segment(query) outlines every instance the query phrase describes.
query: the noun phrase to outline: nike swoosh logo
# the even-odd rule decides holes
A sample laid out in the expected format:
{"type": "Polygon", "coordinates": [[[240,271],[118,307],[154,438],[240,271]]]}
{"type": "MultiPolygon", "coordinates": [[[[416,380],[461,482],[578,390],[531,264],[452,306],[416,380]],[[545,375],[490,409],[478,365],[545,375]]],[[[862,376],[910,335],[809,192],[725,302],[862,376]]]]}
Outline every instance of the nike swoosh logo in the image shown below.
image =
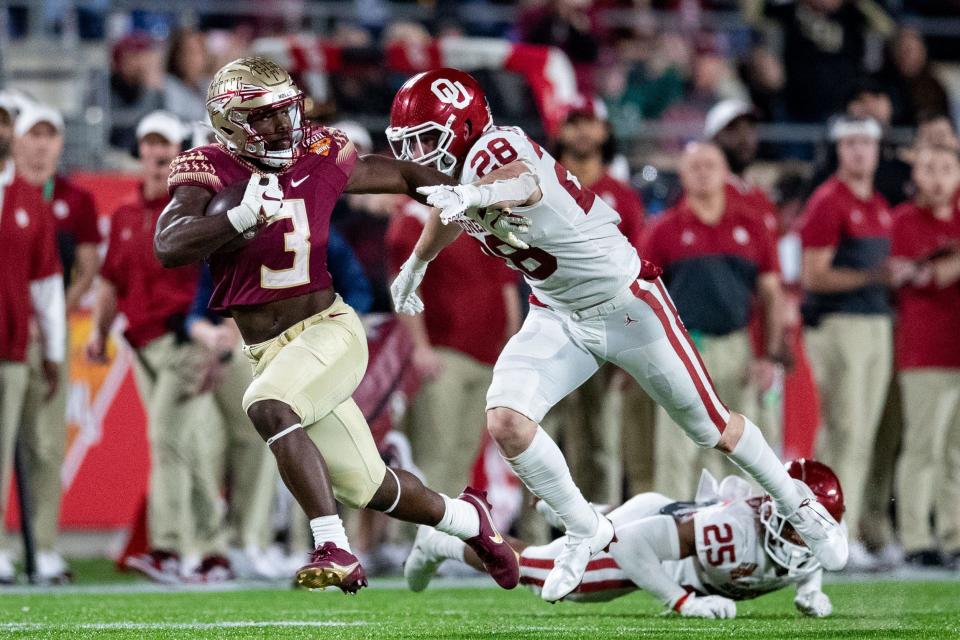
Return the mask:
{"type": "Polygon", "coordinates": [[[270,197],[265,194],[261,196],[263,200],[280,202],[281,200],[280,198],[270,197]]]}
{"type": "Polygon", "coordinates": [[[297,187],[309,178],[309,175],[304,176],[298,180],[291,180],[291,187],[295,188],[297,187]]]}
{"type": "Polygon", "coordinates": [[[342,312],[338,313],[334,313],[329,315],[328,318],[331,318],[340,316],[347,315],[347,312],[342,312]]]}
{"type": "Polygon", "coordinates": [[[494,536],[488,536],[489,540],[495,544],[502,544],[504,541],[501,535],[497,532],[498,533],[494,536]]]}

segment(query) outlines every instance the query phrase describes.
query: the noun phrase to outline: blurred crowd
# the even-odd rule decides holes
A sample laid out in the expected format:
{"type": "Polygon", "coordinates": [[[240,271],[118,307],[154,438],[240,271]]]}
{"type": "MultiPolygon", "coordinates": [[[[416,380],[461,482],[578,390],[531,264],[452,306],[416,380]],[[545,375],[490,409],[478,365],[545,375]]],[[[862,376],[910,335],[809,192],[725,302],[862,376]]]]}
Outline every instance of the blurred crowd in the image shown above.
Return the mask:
{"type": "MultiPolygon", "coordinates": [[[[960,345],[960,149],[954,116],[960,97],[949,93],[919,31],[899,27],[883,2],[832,0],[713,2],[552,0],[523,3],[513,24],[486,27],[484,34],[561,48],[574,66],[580,98],[568,107],[555,135],[540,140],[575,177],[621,213],[623,231],[644,258],[656,263],[722,400],[753,417],[773,446],[783,446],[785,379],[806,374],[819,393],[793,401],[820,407],[814,455],[835,469],[844,487],[853,568],[960,567],[960,345]],[[760,139],[769,123],[809,123],[823,128],[816,144],[760,139]],[[743,11],[743,27],[711,30],[701,12],[714,8],[743,11]],[[618,134],[646,126],[662,131],[653,145],[625,145],[618,134]],[[664,15],[675,15],[676,29],[660,29],[664,15]],[[608,11],[626,11],[630,19],[610,22],[608,11]],[[896,127],[907,127],[909,140],[891,136],[896,127]]],[[[25,261],[0,290],[0,317],[12,330],[0,353],[3,405],[0,420],[0,517],[4,512],[17,432],[24,443],[33,499],[39,578],[53,583],[69,579],[69,567],[58,551],[59,474],[65,437],[67,312],[91,308],[94,326],[85,356],[99,362],[116,356],[108,338],[118,316],[125,317],[123,348],[132,348],[138,388],[148,414],[152,468],[147,552],[129,557],[126,564],[164,582],[283,576],[310,544],[304,519],[280,488],[274,463],[238,405],[250,376],[233,322],[206,314],[207,275],[195,270],[163,271],[149,247],[155,219],[167,202],[166,177],[176,152],[208,141],[204,101],[211,72],[244,52],[270,21],[179,28],[141,12],[111,47],[109,143],[138,167],[139,197],[112,214],[109,234],[102,235],[92,197],[58,172],[66,132],[62,114],[17,92],[0,92],[1,230],[19,228],[25,261]],[[198,438],[193,429],[212,422],[221,425],[198,438]],[[173,292],[172,277],[192,284],[173,292]]],[[[519,326],[527,305],[523,282],[463,237],[442,254],[423,282],[424,315],[398,318],[413,343],[408,367],[421,383],[397,429],[390,454],[418,467],[432,487],[454,496],[465,485],[484,442],[483,401],[498,351],[519,326]]],[[[689,500],[701,468],[725,475],[723,457],[665,433],[676,428],[631,379],[609,365],[546,416],[543,427],[561,443],[577,484],[593,503],[614,504],[648,489],[689,500]]],[[[329,264],[337,290],[359,313],[390,313],[389,282],[409,253],[429,212],[400,196],[351,196],[337,203],[329,264]]],[[[383,151],[383,134],[347,120],[356,113],[385,115],[400,78],[358,53],[357,63],[319,87],[304,79],[311,119],[343,130],[363,152],[383,151]]],[[[345,49],[362,51],[396,41],[425,45],[433,36],[471,33],[441,1],[434,26],[369,19],[330,24],[329,39],[345,49]]],[[[398,568],[405,531],[391,531],[379,517],[360,513],[352,521],[367,570],[398,568]]],[[[513,125],[501,112],[517,114],[516,83],[491,73],[494,121],[513,125]]],[[[526,506],[515,525],[528,540],[545,541],[549,533],[526,506]]],[[[10,544],[0,546],[0,583],[14,579],[10,544]]],[[[925,11],[924,3],[900,2],[899,7],[925,11]]]]}

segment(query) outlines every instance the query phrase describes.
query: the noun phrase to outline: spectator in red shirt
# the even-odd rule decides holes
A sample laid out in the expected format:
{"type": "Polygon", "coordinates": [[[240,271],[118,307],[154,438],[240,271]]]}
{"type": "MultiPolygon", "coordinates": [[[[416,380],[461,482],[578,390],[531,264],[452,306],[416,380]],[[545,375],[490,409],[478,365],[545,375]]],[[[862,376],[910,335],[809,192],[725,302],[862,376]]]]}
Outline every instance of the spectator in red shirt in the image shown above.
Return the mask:
{"type": "MultiPolygon", "coordinates": [[[[811,365],[820,392],[822,433],[818,439],[817,457],[835,470],[844,488],[846,507],[845,517],[854,538],[862,537],[860,521],[871,456],[891,374],[892,358],[892,331],[885,265],[889,252],[892,219],[885,199],[874,189],[873,182],[878,160],[881,129],[876,120],[846,117],[837,118],[831,130],[838,157],[838,171],[815,190],[799,223],[802,248],[801,281],[806,295],[803,308],[806,341],[811,365]]],[[[862,543],[856,542],[850,546],[850,565],[870,564],[872,560],[862,543]]]]}
{"type": "Polygon", "coordinates": [[[776,207],[763,190],[747,179],[746,172],[755,161],[759,145],[756,110],[747,102],[736,99],[727,99],[715,104],[706,115],[703,137],[716,143],[723,153],[730,169],[727,180],[727,193],[729,197],[741,197],[749,210],[754,212],[762,220],[775,242],[779,235],[778,220],[776,207]]]}
{"type": "Polygon", "coordinates": [[[951,566],[960,561],[960,341],[956,340],[960,321],[960,211],[957,206],[960,184],[960,161],[956,150],[945,146],[920,148],[912,171],[917,197],[895,209],[890,263],[896,284],[903,283],[896,291],[897,326],[895,332],[895,360],[901,389],[905,427],[903,447],[896,471],[897,518],[907,563],[917,566],[938,566],[945,563],[935,542],[938,538],[951,566]],[[936,505],[936,537],[930,526],[930,511],[936,505]]]}
{"type": "MultiPolygon", "coordinates": [[[[759,395],[772,385],[783,357],[782,296],[776,248],[764,224],[737,198],[730,198],[726,189],[728,168],[720,148],[710,142],[689,144],[680,161],[680,176],[685,195],[675,207],[664,213],[649,232],[642,256],[664,269],[663,279],[723,403],[756,409],[759,395]],[[760,299],[764,319],[766,344],[763,354],[755,360],[748,331],[754,299],[760,299]]],[[[685,495],[694,495],[697,469],[708,468],[719,478],[734,471],[724,467],[724,459],[696,446],[691,440],[681,443],[667,435],[675,426],[661,408],[657,425],[656,486],[685,495]]],[[[765,438],[775,444],[781,435],[768,425],[765,438]]]]}
{"type": "MultiPolygon", "coordinates": [[[[0,523],[4,522],[12,468],[13,452],[21,422],[29,381],[27,358],[31,316],[35,316],[43,339],[41,360],[46,397],[53,397],[59,384],[59,373],[64,357],[66,338],[63,280],[57,254],[53,220],[40,192],[15,174],[14,164],[10,159],[14,106],[0,99],[0,233],[4,247],[3,276],[0,281],[0,388],[2,395],[0,402],[0,523]]],[[[11,551],[0,531],[0,584],[11,584],[15,579],[11,551]]]]}
{"type": "MultiPolygon", "coordinates": [[[[24,108],[16,119],[13,156],[18,174],[42,192],[52,214],[64,277],[67,312],[76,309],[80,300],[90,289],[99,267],[97,217],[91,194],[56,173],[64,145],[64,122],[58,111],[46,105],[32,104],[24,108]]],[[[67,564],[55,548],[61,500],[61,470],[65,454],[67,434],[66,412],[69,383],[69,349],[61,370],[57,394],[45,401],[40,350],[32,348],[29,358],[32,382],[25,406],[23,429],[25,464],[34,501],[33,527],[37,552],[37,577],[44,582],[64,582],[70,577],[67,564]]]]}
{"type": "MultiPolygon", "coordinates": [[[[412,363],[423,384],[410,409],[408,427],[414,461],[420,467],[431,486],[448,495],[455,495],[466,484],[484,432],[485,398],[497,357],[506,340],[520,327],[520,309],[516,275],[497,260],[484,256],[472,240],[464,234],[435,259],[444,261],[428,272],[420,291],[427,312],[415,316],[399,315],[400,320],[411,333],[415,346],[412,363]]],[[[396,273],[414,249],[429,213],[429,208],[409,200],[391,219],[386,238],[386,248],[391,269],[396,273]]]]}
{"type": "Polygon", "coordinates": [[[171,162],[180,150],[181,131],[168,131],[166,135],[138,127],[142,185],[135,199],[112,214],[108,249],[101,269],[93,312],[93,328],[86,347],[87,356],[99,362],[107,359],[107,338],[118,311],[126,317],[125,339],[134,352],[135,378],[147,413],[151,463],[148,497],[148,553],[126,559],[127,565],[162,583],[180,582],[180,557],[188,553],[209,553],[208,541],[196,539],[193,528],[192,495],[203,495],[201,460],[209,456],[206,450],[211,440],[195,432],[216,420],[216,410],[209,394],[201,393],[207,355],[184,335],[183,324],[193,302],[200,273],[196,265],[166,270],[153,253],[153,237],[158,217],[168,202],[167,183],[171,162]]]}
{"type": "MultiPolygon", "coordinates": [[[[631,378],[610,365],[602,368],[583,385],[561,401],[544,420],[543,428],[554,438],[561,432],[564,452],[574,478],[588,500],[596,503],[613,504],[622,501],[623,468],[626,464],[631,475],[648,474],[652,466],[653,402],[631,378]],[[629,420],[629,429],[622,429],[623,420],[629,420]]],[[[553,156],[576,177],[582,187],[591,190],[621,215],[620,229],[639,252],[643,234],[644,212],[642,202],[630,185],[613,177],[610,170],[616,146],[602,101],[581,97],[568,113],[558,133],[553,156]]],[[[634,485],[644,482],[635,476],[634,485]]]]}

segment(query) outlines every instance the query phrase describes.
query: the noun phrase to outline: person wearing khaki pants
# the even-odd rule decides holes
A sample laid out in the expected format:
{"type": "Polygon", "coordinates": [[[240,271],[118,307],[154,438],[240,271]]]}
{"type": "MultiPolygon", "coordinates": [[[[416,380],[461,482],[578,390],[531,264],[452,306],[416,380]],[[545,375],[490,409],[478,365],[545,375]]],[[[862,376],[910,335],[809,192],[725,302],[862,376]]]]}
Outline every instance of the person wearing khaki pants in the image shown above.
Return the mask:
{"type": "MultiPolygon", "coordinates": [[[[5,521],[16,444],[23,417],[24,403],[29,384],[29,370],[26,361],[31,328],[31,317],[35,318],[43,338],[41,364],[43,379],[40,384],[47,400],[53,397],[59,386],[66,339],[65,306],[62,271],[58,257],[53,217],[41,193],[16,174],[10,155],[15,107],[0,96],[0,236],[4,240],[3,285],[0,289],[0,313],[4,319],[4,331],[0,332],[0,524],[5,521]]],[[[16,580],[13,556],[4,532],[0,530],[0,584],[10,584],[16,580]]]]}
{"type": "Polygon", "coordinates": [[[860,522],[875,439],[892,368],[892,329],[885,268],[892,219],[884,197],[874,190],[873,181],[879,155],[880,126],[875,120],[843,116],[834,122],[830,134],[837,147],[838,171],[814,191],[798,224],[802,247],[801,281],[805,294],[802,308],[809,359],[820,396],[821,430],[817,437],[816,456],[835,471],[843,486],[846,505],[845,520],[849,523],[851,540],[849,567],[871,566],[876,563],[861,541],[860,522]]]}
{"type": "MultiPolygon", "coordinates": [[[[737,193],[726,188],[729,170],[722,152],[712,143],[691,144],[681,157],[680,175],[685,195],[675,207],[662,215],[649,233],[642,255],[664,269],[663,279],[685,325],[696,344],[705,367],[722,402],[743,408],[744,415],[756,414],[758,394],[772,385],[782,358],[783,338],[782,296],[776,248],[763,222],[737,193]],[[762,358],[755,360],[746,326],[750,323],[754,297],[760,298],[765,326],[766,349],[762,358]]],[[[720,478],[734,471],[721,455],[698,447],[693,441],[670,437],[677,427],[661,409],[656,426],[655,489],[692,498],[700,468],[707,468],[720,478]]],[[[779,439],[779,421],[773,427],[765,426],[764,436],[775,448],[779,439]]]]}
{"type": "Polygon", "coordinates": [[[914,201],[899,206],[893,228],[890,267],[898,288],[895,295],[898,317],[895,342],[898,377],[903,400],[904,432],[902,451],[896,473],[897,519],[907,564],[915,566],[957,566],[960,561],[960,343],[956,338],[960,320],[960,217],[955,198],[960,184],[960,162],[954,148],[927,146],[919,148],[912,173],[918,193],[914,201]],[[930,511],[936,513],[936,531],[930,529],[930,511]]]}
{"type": "MultiPolygon", "coordinates": [[[[500,261],[485,256],[465,234],[447,248],[434,260],[435,266],[427,274],[421,289],[426,313],[417,316],[399,315],[400,320],[411,333],[414,342],[413,365],[424,382],[410,408],[406,421],[414,461],[423,473],[429,485],[438,491],[452,495],[459,493],[468,482],[484,431],[486,393],[492,378],[493,365],[504,342],[519,326],[520,314],[516,278],[500,261]]],[[[386,241],[391,268],[397,273],[414,248],[430,209],[410,200],[391,219],[386,241]]]]}
{"type": "MultiPolygon", "coordinates": [[[[56,173],[64,146],[64,123],[59,111],[39,103],[26,106],[18,116],[14,129],[13,157],[19,176],[41,191],[50,208],[51,217],[56,227],[57,243],[64,276],[66,308],[68,314],[77,309],[83,296],[89,291],[99,267],[98,245],[101,240],[92,195],[56,173]]],[[[58,530],[62,489],[61,474],[66,444],[66,410],[69,391],[69,342],[67,340],[66,359],[60,370],[60,379],[57,391],[49,400],[45,399],[44,376],[39,345],[30,353],[31,381],[25,406],[22,433],[24,441],[24,461],[32,499],[32,523],[37,551],[35,580],[55,584],[70,580],[70,573],[66,563],[55,548],[58,530]]]]}
{"type": "Polygon", "coordinates": [[[153,253],[153,233],[160,215],[169,200],[167,185],[171,162],[178,152],[185,132],[177,120],[167,114],[156,112],[143,118],[137,129],[142,181],[137,198],[113,213],[107,254],[101,267],[93,313],[94,326],[86,346],[87,356],[98,362],[106,359],[106,339],[118,311],[123,313],[127,321],[124,337],[134,351],[136,379],[148,417],[148,433],[151,451],[151,469],[148,496],[148,553],[128,559],[128,565],[161,582],[179,582],[181,578],[180,557],[199,552],[209,543],[195,540],[191,505],[193,486],[202,467],[195,463],[207,446],[201,430],[216,419],[211,396],[201,392],[206,357],[200,348],[192,345],[181,327],[196,293],[199,271],[195,266],[166,270],[153,253]]]}

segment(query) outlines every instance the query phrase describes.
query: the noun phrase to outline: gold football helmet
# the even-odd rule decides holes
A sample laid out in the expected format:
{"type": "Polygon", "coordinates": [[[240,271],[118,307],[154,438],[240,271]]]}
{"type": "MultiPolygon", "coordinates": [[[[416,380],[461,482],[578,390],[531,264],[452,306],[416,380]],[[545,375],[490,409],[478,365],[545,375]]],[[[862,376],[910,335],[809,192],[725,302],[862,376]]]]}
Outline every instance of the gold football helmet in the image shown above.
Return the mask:
{"type": "Polygon", "coordinates": [[[217,139],[229,149],[238,154],[254,158],[270,166],[283,167],[294,159],[303,134],[303,95],[287,71],[269,59],[261,57],[244,57],[230,62],[217,71],[209,86],[206,105],[212,127],[217,139]],[[281,109],[288,109],[290,128],[277,134],[265,135],[258,133],[250,123],[267,114],[281,109]]]}

